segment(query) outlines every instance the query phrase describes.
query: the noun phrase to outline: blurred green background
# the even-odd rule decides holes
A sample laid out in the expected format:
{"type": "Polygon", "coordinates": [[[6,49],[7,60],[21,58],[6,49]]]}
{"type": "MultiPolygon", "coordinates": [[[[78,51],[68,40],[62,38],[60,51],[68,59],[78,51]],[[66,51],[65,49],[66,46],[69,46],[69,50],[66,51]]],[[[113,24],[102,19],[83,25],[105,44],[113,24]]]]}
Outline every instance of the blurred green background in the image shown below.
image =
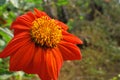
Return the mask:
{"type": "MultiPolygon", "coordinates": [[[[74,34],[76,35],[84,41],[84,45],[78,45],[78,47],[80,47],[83,57],[84,58],[80,61],[66,61],[63,66],[61,70],[61,72],[59,76],[59,80],[120,80],[120,0],[0,0],[0,51],[2,51],[6,45],[10,41],[13,36],[13,32],[10,28],[11,23],[15,20],[17,16],[24,14],[29,11],[33,11],[34,7],[44,11],[50,16],[53,18],[58,19],[63,22],[69,26],[69,32],[74,34]]],[[[27,74],[21,71],[19,72],[9,72],[8,68],[9,66],[9,58],[5,58],[7,59],[0,59],[0,80],[40,80],[37,75],[27,74]]]]}

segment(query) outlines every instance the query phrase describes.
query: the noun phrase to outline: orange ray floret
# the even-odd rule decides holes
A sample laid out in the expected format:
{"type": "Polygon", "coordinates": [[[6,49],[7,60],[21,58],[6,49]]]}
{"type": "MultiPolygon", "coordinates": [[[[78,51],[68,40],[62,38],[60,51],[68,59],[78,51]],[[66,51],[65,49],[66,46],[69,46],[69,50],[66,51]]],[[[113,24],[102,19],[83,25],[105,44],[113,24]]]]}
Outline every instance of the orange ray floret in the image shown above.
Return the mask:
{"type": "Polygon", "coordinates": [[[68,26],[63,23],[57,20],[53,19],[52,19],[44,12],[34,9],[35,13],[29,12],[19,17],[12,23],[11,28],[12,29],[14,30],[14,37],[0,54],[0,58],[5,58],[9,56],[10,56],[10,71],[23,71],[27,73],[34,74],[38,74],[41,79],[44,80],[57,80],[59,75],[59,73],[63,63],[63,61],[70,60],[79,60],[82,58],[81,55],[80,49],[75,45],[78,44],[82,44],[82,42],[80,39],[73,35],[67,32],[68,26]]]}

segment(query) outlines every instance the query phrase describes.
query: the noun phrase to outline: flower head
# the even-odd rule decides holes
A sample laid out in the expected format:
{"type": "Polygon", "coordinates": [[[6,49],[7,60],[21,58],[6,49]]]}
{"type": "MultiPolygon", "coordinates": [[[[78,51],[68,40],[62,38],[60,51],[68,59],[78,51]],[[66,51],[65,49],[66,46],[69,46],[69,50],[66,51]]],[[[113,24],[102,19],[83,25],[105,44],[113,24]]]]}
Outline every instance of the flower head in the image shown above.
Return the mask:
{"type": "Polygon", "coordinates": [[[33,26],[32,24],[31,31],[31,37],[35,43],[41,46],[41,47],[45,47],[50,48],[51,47],[52,48],[56,46],[61,40],[62,36],[62,32],[61,27],[54,21],[56,20],[50,19],[46,16],[44,16],[42,17],[37,19],[32,22],[33,26]]]}
{"type": "Polygon", "coordinates": [[[67,32],[68,26],[63,23],[57,20],[53,19],[52,19],[45,13],[36,9],[35,8],[35,13],[29,12],[19,17],[12,23],[11,28],[12,29],[14,30],[14,36],[13,38],[2,52],[1,54],[0,52],[0,58],[4,58],[10,56],[10,71],[19,71],[21,70],[27,73],[34,74],[38,74],[41,79],[44,80],[57,80],[63,61],[70,60],[80,60],[81,58],[81,54],[79,48],[75,45],[78,44],[82,44],[82,41],[78,38],[71,34],[67,32]]]}

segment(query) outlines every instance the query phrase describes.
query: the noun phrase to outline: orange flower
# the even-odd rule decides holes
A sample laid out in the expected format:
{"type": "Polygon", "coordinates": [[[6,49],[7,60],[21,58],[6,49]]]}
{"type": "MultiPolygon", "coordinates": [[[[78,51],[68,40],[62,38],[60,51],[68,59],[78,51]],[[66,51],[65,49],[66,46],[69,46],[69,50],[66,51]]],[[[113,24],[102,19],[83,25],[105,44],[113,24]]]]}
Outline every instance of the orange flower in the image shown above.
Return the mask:
{"type": "Polygon", "coordinates": [[[41,79],[44,80],[57,80],[63,61],[70,60],[80,60],[81,58],[81,54],[79,48],[75,45],[78,44],[82,44],[82,41],[78,38],[71,34],[67,32],[68,26],[63,23],[57,20],[53,19],[52,19],[45,13],[36,9],[34,9],[35,13],[29,12],[17,18],[13,23],[11,27],[14,31],[14,37],[2,52],[0,55],[0,58],[4,58],[10,56],[10,71],[17,71],[21,70],[27,73],[34,74],[38,74],[41,79]]]}

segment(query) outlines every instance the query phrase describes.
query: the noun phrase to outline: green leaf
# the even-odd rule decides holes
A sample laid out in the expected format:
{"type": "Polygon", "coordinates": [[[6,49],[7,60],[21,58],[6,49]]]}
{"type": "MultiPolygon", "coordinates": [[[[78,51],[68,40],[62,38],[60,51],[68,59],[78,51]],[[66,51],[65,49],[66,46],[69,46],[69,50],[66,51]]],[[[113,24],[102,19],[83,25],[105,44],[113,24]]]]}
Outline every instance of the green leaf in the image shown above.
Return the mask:
{"type": "Polygon", "coordinates": [[[4,80],[8,79],[13,75],[1,75],[0,78],[0,80],[4,80]]]}
{"type": "Polygon", "coordinates": [[[60,6],[67,5],[68,4],[68,0],[58,0],[57,5],[60,6]]]}
{"type": "Polygon", "coordinates": [[[10,1],[13,5],[14,7],[18,8],[19,7],[19,3],[18,0],[10,0],[10,1]]]}
{"type": "Polygon", "coordinates": [[[7,43],[10,41],[11,37],[9,35],[2,31],[0,31],[0,34],[7,43]]]}
{"type": "Polygon", "coordinates": [[[0,6],[4,5],[6,1],[7,0],[0,0],[0,6]]]}
{"type": "Polygon", "coordinates": [[[0,39],[0,46],[4,46],[5,44],[4,40],[0,39]]]}

